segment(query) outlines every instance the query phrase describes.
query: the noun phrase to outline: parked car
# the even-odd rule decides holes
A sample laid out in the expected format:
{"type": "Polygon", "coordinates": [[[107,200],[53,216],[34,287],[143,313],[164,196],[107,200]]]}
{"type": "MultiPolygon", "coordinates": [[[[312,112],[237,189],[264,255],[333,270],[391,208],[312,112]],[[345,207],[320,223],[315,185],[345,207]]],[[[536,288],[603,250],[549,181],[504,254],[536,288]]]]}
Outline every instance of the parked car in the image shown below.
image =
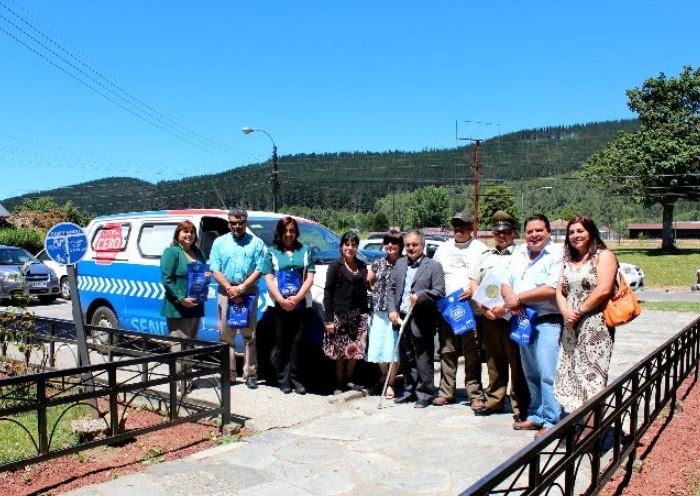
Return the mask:
{"type": "Polygon", "coordinates": [[[631,288],[636,289],[644,286],[644,274],[642,270],[639,266],[627,263],[620,262],[620,269],[627,282],[631,288]]]}
{"type": "MultiPolygon", "coordinates": [[[[379,257],[378,252],[382,252],[383,240],[374,238],[369,238],[360,241],[359,248],[363,254],[372,260],[379,257]]],[[[426,239],[426,243],[424,253],[426,255],[430,258],[432,258],[435,252],[440,245],[444,243],[444,241],[430,239],[426,239]]]]}
{"type": "Polygon", "coordinates": [[[15,295],[26,295],[35,296],[43,303],[50,303],[60,296],[59,279],[52,269],[45,265],[34,256],[22,248],[6,245],[0,245],[0,300],[8,299],[15,295]]]}
{"type": "Polygon", "coordinates": [[[70,300],[70,287],[68,281],[68,275],[66,265],[56,262],[50,258],[46,250],[42,250],[35,255],[37,259],[52,269],[59,279],[60,291],[60,296],[65,300],[70,300]]]}

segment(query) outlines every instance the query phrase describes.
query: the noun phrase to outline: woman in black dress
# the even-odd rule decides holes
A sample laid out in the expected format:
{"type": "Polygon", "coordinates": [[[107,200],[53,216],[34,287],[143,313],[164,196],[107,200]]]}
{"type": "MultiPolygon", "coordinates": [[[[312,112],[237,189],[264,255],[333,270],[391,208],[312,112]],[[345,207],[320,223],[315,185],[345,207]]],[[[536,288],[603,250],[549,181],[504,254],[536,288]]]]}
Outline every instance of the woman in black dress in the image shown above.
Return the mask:
{"type": "Polygon", "coordinates": [[[333,394],[340,394],[343,390],[356,389],[352,377],[357,360],[362,360],[365,355],[369,317],[369,307],[367,293],[367,265],[357,258],[359,239],[355,233],[349,232],[342,235],[340,247],[341,257],[330,264],[327,273],[324,295],[325,331],[323,342],[323,349],[326,356],[335,361],[336,388],[333,394]]]}

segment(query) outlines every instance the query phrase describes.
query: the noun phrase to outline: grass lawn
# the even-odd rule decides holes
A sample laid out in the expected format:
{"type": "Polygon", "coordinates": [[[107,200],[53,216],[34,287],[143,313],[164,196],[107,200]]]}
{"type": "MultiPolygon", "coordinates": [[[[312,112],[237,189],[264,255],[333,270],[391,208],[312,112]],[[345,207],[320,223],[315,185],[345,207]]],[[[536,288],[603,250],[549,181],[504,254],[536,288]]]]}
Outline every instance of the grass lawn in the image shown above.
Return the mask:
{"type": "Polygon", "coordinates": [[[614,241],[610,242],[608,246],[616,253],[619,261],[634,264],[641,267],[645,275],[645,286],[650,287],[679,287],[687,289],[696,282],[696,271],[700,265],[700,240],[678,240],[677,249],[672,252],[663,252],[660,247],[661,241],[654,241],[624,241],[620,244],[614,241]]]}
{"type": "MultiPolygon", "coordinates": [[[[19,460],[37,454],[37,449],[34,443],[38,443],[38,424],[36,412],[31,412],[12,417],[12,421],[7,419],[0,421],[0,463],[4,463],[19,460]]],[[[77,443],[77,436],[71,432],[70,425],[71,421],[88,415],[93,410],[85,405],[63,406],[50,408],[47,411],[47,424],[49,432],[51,448],[55,450],[61,447],[72,446],[77,443]]],[[[4,388],[0,388],[0,393],[4,397],[8,397],[7,391],[3,391],[4,388]]]]}

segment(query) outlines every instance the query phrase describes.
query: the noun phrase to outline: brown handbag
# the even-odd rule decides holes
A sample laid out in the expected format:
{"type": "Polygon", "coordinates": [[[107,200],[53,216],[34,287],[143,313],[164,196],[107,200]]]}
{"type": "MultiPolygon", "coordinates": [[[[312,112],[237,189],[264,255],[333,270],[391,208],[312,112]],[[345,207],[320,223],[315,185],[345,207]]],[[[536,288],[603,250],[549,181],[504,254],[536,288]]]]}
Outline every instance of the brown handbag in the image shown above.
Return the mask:
{"type": "Polygon", "coordinates": [[[618,278],[617,290],[606,305],[603,311],[606,323],[608,327],[616,327],[630,322],[640,314],[642,309],[633,291],[629,286],[622,273],[618,269],[617,280],[618,278]]]}

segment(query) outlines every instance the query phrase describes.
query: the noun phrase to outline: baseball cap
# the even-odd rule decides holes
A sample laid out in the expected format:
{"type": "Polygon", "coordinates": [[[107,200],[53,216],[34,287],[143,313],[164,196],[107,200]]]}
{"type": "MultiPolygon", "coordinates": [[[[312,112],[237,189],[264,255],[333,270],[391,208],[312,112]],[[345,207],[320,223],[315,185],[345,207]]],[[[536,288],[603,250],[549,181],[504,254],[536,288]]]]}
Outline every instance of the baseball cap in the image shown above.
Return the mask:
{"type": "Polygon", "coordinates": [[[461,222],[467,224],[473,224],[474,222],[474,218],[472,214],[465,212],[461,211],[463,212],[458,212],[452,217],[451,222],[454,226],[455,222],[456,221],[461,222]]]}

